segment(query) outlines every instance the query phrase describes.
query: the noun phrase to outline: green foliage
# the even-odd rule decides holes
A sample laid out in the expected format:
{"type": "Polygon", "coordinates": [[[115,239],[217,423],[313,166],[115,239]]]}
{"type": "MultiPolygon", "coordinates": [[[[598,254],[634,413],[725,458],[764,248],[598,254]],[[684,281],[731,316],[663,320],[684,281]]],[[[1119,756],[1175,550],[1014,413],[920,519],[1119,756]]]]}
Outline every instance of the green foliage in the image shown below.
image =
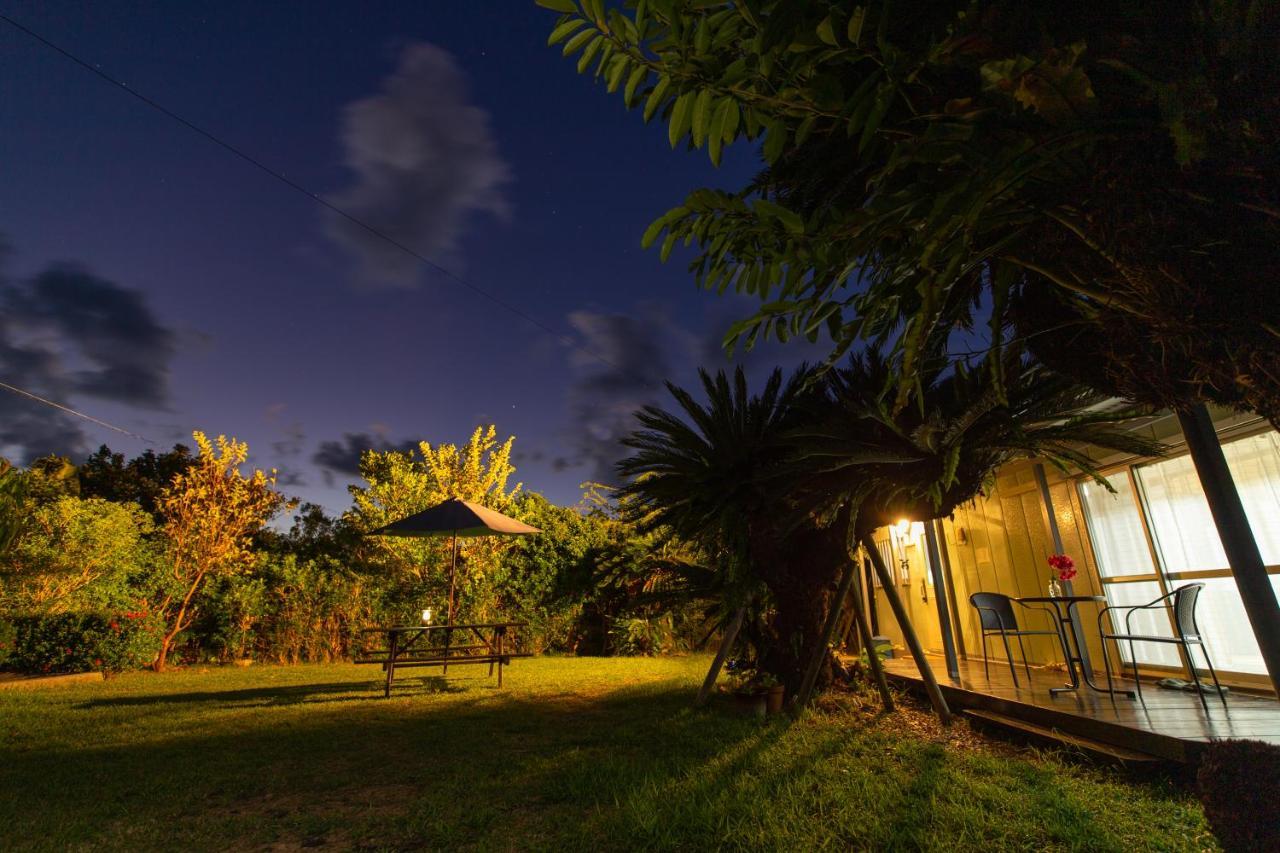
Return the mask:
{"type": "MultiPolygon", "coordinates": [[[[510,460],[514,436],[499,444],[495,426],[478,427],[464,445],[420,443],[417,452],[367,451],[361,459],[360,471],[366,485],[349,487],[354,503],[346,518],[357,531],[367,532],[453,497],[468,500],[509,514],[522,485],[507,486],[515,469],[510,460]]],[[[451,543],[448,538],[369,537],[370,560],[380,563],[388,573],[409,581],[418,590],[419,600],[443,604],[448,598],[448,573],[451,543]]],[[[492,578],[507,543],[495,537],[480,537],[459,542],[458,591],[459,612],[479,621],[497,613],[492,578]]]]}
{"type": "Polygon", "coordinates": [[[735,192],[699,189],[653,224],[643,238],[666,258],[678,242],[698,246],[692,269],[704,289],[751,294],[762,303],[756,314],[731,328],[726,343],[750,346],[761,337],[831,337],[834,359],[863,340],[892,340],[901,348],[905,377],[893,404],[905,406],[932,334],[991,317],[990,337],[997,349],[1013,330],[1055,367],[1109,392],[1165,407],[1204,399],[1280,417],[1280,303],[1272,297],[1274,269],[1280,266],[1280,64],[1280,6],[1255,3],[1173,3],[1156,15],[1139,2],[1026,3],[1022,0],[921,4],[763,1],[747,3],[629,0],[623,3],[564,4],[550,40],[614,92],[625,77],[625,104],[665,123],[671,143],[706,149],[714,162],[734,141],[761,145],[766,168],[755,181],[735,192]]]}
{"type": "Polygon", "coordinates": [[[1207,743],[1197,774],[1197,784],[1207,819],[1226,851],[1266,851],[1280,849],[1280,814],[1274,806],[1274,793],[1280,789],[1280,746],[1256,740],[1215,740],[1207,743]]]}
{"type": "Polygon", "coordinates": [[[12,628],[0,633],[11,637],[5,666],[20,672],[35,674],[75,673],[95,670],[112,673],[135,669],[152,662],[160,646],[163,624],[153,615],[142,609],[114,614],[78,613],[16,617],[8,620],[12,628]]]}
{"type": "Polygon", "coordinates": [[[136,601],[138,588],[154,573],[157,562],[152,520],[134,504],[113,503],[102,499],[62,496],[41,505],[24,507],[29,514],[23,534],[0,564],[0,605],[15,612],[62,612],[121,608],[136,601]]]}
{"type": "Polygon", "coordinates": [[[676,637],[671,614],[650,617],[632,616],[615,619],[611,633],[614,648],[616,653],[626,656],[650,656],[669,653],[676,648],[676,637]]]}
{"type": "MultiPolygon", "coordinates": [[[[231,442],[217,450],[207,440],[197,461],[184,449],[127,459],[102,447],[75,476],[62,460],[46,459],[33,471],[0,470],[0,513],[14,522],[15,541],[7,554],[0,553],[0,619],[70,613],[59,628],[31,634],[21,666],[52,671],[85,666],[85,660],[152,662],[106,651],[91,636],[101,626],[79,614],[145,612],[148,625],[166,614],[168,647],[183,662],[248,658],[285,663],[328,662],[347,658],[360,629],[416,619],[422,607],[440,600],[444,540],[417,542],[428,556],[416,571],[402,569],[382,543],[363,534],[370,526],[409,514],[451,494],[484,501],[544,530],[543,535],[467,544],[460,560],[466,616],[527,621],[521,634],[532,651],[573,651],[581,642],[584,608],[591,605],[610,619],[625,614],[652,615],[653,601],[634,596],[653,587],[634,583],[638,562],[660,547],[653,536],[643,536],[617,517],[611,499],[594,486],[581,507],[566,508],[509,485],[511,441],[499,444],[491,428],[479,430],[465,446],[423,444],[415,455],[366,454],[367,483],[344,518],[332,518],[314,504],[299,508],[287,532],[261,526],[257,509],[279,506],[266,473],[232,483],[230,470],[245,448],[231,442]],[[178,572],[176,558],[195,559],[201,536],[220,546],[197,574],[178,572]],[[163,509],[166,496],[176,513],[159,526],[135,498],[163,509]],[[601,590],[594,583],[603,576],[632,579],[601,590]],[[70,624],[86,636],[63,643],[70,624]],[[234,525],[235,542],[215,541],[234,525]],[[176,480],[168,485],[157,480],[168,470],[176,480]]],[[[0,666],[16,638],[0,636],[0,666]]],[[[678,632],[694,624],[677,613],[673,620],[678,632]]],[[[155,651],[148,642],[137,655],[155,651]]]]}
{"type": "Polygon", "coordinates": [[[150,449],[126,461],[124,454],[111,451],[108,446],[102,445],[80,465],[77,471],[79,492],[82,497],[96,497],[118,503],[135,503],[158,521],[162,521],[160,514],[160,501],[164,491],[176,476],[187,471],[195,462],[189,447],[176,443],[172,450],[158,454],[150,449]]]}

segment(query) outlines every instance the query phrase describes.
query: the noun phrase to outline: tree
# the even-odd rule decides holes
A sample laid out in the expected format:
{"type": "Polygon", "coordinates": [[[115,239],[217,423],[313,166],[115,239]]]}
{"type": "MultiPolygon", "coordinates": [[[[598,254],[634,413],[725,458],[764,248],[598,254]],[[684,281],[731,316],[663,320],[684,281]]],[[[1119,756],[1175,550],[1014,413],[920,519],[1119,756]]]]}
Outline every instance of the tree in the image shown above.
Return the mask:
{"type": "Polygon", "coordinates": [[[161,524],[160,502],[163,494],[177,475],[188,470],[195,462],[189,447],[176,443],[171,450],[160,454],[150,450],[126,461],[123,453],[112,452],[104,443],[77,468],[79,491],[82,497],[96,497],[115,502],[135,502],[161,524]]]}
{"type": "Polygon", "coordinates": [[[643,244],[661,243],[664,260],[679,241],[699,246],[692,268],[701,286],[756,295],[761,310],[731,329],[726,342],[830,334],[836,356],[863,340],[893,340],[902,353],[903,376],[893,405],[904,407],[934,333],[989,318],[990,346],[999,352],[1011,329],[1044,363],[1109,394],[1173,409],[1179,417],[1273,684],[1280,690],[1280,609],[1203,404],[1258,411],[1280,428],[1280,302],[1273,293],[1280,246],[1280,5],[1251,2],[1167,2],[1156,15],[1139,2],[1028,3],[1023,0],[914,4],[763,0],[736,3],[648,0],[606,9],[603,0],[539,0],[563,14],[550,37],[632,106],[665,118],[673,146],[687,138],[717,161],[725,144],[759,139],[768,168],[740,192],[697,190],[648,228],[643,244]]]}
{"type": "MultiPolygon", "coordinates": [[[[510,512],[522,484],[507,485],[516,468],[510,461],[514,436],[499,444],[494,426],[477,427],[464,445],[420,443],[417,453],[368,451],[361,457],[360,472],[367,485],[348,487],[355,503],[347,517],[357,529],[365,533],[454,497],[472,501],[502,512],[510,512]]],[[[412,580],[419,595],[426,593],[440,600],[447,596],[447,540],[394,537],[370,537],[366,542],[376,559],[381,559],[392,573],[412,580]]],[[[458,576],[461,597],[470,599],[474,615],[480,616],[493,607],[492,574],[503,543],[493,538],[479,538],[461,544],[458,576]]]]}
{"type": "Polygon", "coordinates": [[[699,403],[686,391],[668,382],[668,388],[680,408],[677,414],[649,405],[636,414],[641,428],[622,441],[636,452],[619,464],[619,471],[632,480],[623,491],[642,530],[666,529],[701,548],[722,574],[726,613],[745,605],[765,586],[772,608],[768,635],[762,638],[758,666],[794,691],[798,687],[804,663],[812,657],[820,638],[828,591],[847,557],[848,525],[842,526],[840,510],[821,519],[798,508],[796,497],[772,481],[786,457],[785,434],[800,425],[796,418],[809,371],[802,369],[785,381],[776,369],[759,395],[751,395],[740,367],[731,381],[723,371],[714,376],[700,371],[706,403],[699,403]]]}
{"type": "Polygon", "coordinates": [[[198,453],[193,465],[177,476],[161,494],[159,506],[164,522],[170,573],[154,607],[166,625],[154,668],[164,670],[175,637],[192,624],[200,592],[208,579],[245,569],[253,556],[249,546],[253,536],[286,502],[275,488],[275,476],[256,469],[247,477],[238,470],[248,457],[248,445],[219,435],[214,442],[198,431],[193,434],[198,453]]]}
{"type": "Polygon", "coordinates": [[[1207,400],[1280,418],[1280,303],[1270,297],[1280,251],[1280,88],[1280,6],[1243,2],[1166,4],[1156,16],[1144,2],[967,2],[896,5],[886,2],[625,2],[618,8],[557,0],[543,4],[565,13],[550,37],[648,118],[663,116],[672,142],[707,148],[713,160],[735,140],[762,141],[767,171],[739,193],[698,190],[652,225],[644,242],[661,242],[664,259],[681,240],[700,247],[693,269],[703,287],[755,294],[765,305],[731,335],[816,335],[827,328],[841,352],[862,337],[889,334],[904,322],[903,366],[910,376],[937,324],[972,321],[977,297],[996,308],[992,342],[999,344],[1010,303],[1020,331],[1042,359],[1116,395],[1176,409],[1207,400]]]}
{"type": "Polygon", "coordinates": [[[71,611],[113,611],[137,604],[137,589],[132,582],[144,582],[155,564],[154,548],[150,540],[154,522],[135,505],[113,503],[97,498],[64,497],[37,507],[28,507],[29,517],[23,534],[0,566],[5,610],[37,613],[61,613],[71,611]]]}

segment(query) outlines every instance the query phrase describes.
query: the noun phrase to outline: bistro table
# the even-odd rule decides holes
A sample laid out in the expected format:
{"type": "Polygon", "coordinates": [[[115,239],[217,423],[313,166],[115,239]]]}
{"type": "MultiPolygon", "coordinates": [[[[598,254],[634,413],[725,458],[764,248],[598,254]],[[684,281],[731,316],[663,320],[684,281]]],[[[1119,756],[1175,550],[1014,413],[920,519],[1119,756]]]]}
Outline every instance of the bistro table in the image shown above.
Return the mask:
{"type": "Polygon", "coordinates": [[[385,696],[389,697],[397,668],[440,666],[446,674],[449,665],[472,664],[488,664],[490,677],[497,666],[498,687],[502,687],[502,668],[514,658],[531,657],[531,653],[519,651],[517,632],[527,624],[519,622],[493,622],[489,623],[394,626],[361,630],[361,646],[353,661],[358,664],[380,664],[386,673],[385,696]],[[385,638],[385,647],[368,648],[368,638],[385,638]]]}
{"type": "Polygon", "coordinates": [[[1086,643],[1077,611],[1077,605],[1081,603],[1091,603],[1106,604],[1105,596],[1089,595],[1063,595],[1055,596],[1022,597],[1013,599],[1023,604],[1050,605],[1054,610],[1057,618],[1059,635],[1070,680],[1069,684],[1049,690],[1054,697],[1059,693],[1078,690],[1081,685],[1081,675],[1084,683],[1097,692],[1124,695],[1131,698],[1135,696],[1134,691],[1107,689],[1099,686],[1093,681],[1086,643]],[[1079,675],[1076,667],[1079,663],[1079,675]],[[1075,652],[1072,651],[1073,640],[1075,652]]]}

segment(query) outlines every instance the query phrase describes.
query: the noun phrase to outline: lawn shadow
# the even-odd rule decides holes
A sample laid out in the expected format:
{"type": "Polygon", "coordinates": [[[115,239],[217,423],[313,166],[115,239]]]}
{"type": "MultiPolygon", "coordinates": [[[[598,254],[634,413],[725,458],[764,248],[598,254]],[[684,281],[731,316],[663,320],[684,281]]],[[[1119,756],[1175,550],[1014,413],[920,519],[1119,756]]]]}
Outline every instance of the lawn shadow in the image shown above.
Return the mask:
{"type": "Polygon", "coordinates": [[[117,730],[105,746],[5,751],[0,786],[17,794],[0,807],[0,820],[11,837],[56,846],[104,843],[124,831],[144,847],[163,844],[174,826],[198,827],[202,838],[240,837],[249,846],[325,835],[416,849],[429,839],[433,848],[480,843],[505,848],[521,841],[506,813],[518,814],[534,837],[581,839],[592,816],[641,790],[667,786],[712,764],[730,776],[743,771],[787,729],[786,721],[766,724],[691,710],[692,691],[687,684],[662,683],[620,688],[601,695],[527,695],[490,693],[447,685],[440,676],[428,676],[410,688],[449,695],[443,702],[383,701],[380,684],[357,681],[101,698],[73,706],[77,709],[161,707],[170,721],[187,704],[190,718],[173,737],[121,741],[128,732],[117,730]],[[225,728],[217,707],[242,708],[262,707],[263,718],[238,716],[225,728]],[[141,779],[146,782],[145,818],[128,806],[141,779]]]}
{"type": "Polygon", "coordinates": [[[288,685],[228,690],[196,691],[96,698],[76,705],[77,709],[90,709],[110,707],[200,703],[211,702],[232,704],[252,703],[268,705],[303,703],[319,696],[318,702],[342,702],[361,701],[374,696],[382,698],[380,682],[349,681],[329,683],[288,685]],[[358,692],[368,691],[368,695],[345,695],[358,692]]]}

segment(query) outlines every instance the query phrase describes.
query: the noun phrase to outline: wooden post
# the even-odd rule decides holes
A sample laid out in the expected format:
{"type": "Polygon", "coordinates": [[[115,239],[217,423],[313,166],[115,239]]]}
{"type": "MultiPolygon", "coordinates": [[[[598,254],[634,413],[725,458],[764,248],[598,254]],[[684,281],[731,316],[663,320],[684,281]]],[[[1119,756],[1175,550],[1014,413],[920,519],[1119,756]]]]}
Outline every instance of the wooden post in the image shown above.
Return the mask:
{"type": "Polygon", "coordinates": [[[843,571],[838,588],[832,600],[818,644],[802,679],[798,693],[793,704],[796,710],[803,708],[810,700],[823,660],[828,653],[830,643],[841,614],[841,605],[847,597],[857,569],[856,561],[850,560],[843,571]]]}
{"type": "Polygon", "coordinates": [[[1274,690],[1280,695],[1280,608],[1259,549],[1206,407],[1201,404],[1190,409],[1176,411],[1179,421],[1241,598],[1274,690]]]}
{"type": "Polygon", "coordinates": [[[931,572],[934,580],[935,603],[937,607],[945,660],[948,674],[952,679],[959,679],[958,663],[948,601],[949,594],[943,573],[936,528],[932,520],[924,522],[926,545],[931,572]]]}
{"type": "Polygon", "coordinates": [[[745,617],[746,607],[744,606],[738,609],[725,632],[720,646],[695,700],[695,707],[701,707],[706,703],[725,660],[740,630],[745,617]]]}
{"type": "Polygon", "coordinates": [[[883,664],[874,645],[871,632],[867,621],[859,584],[855,583],[850,589],[853,600],[854,621],[861,636],[861,640],[868,657],[868,663],[881,696],[885,710],[891,713],[894,709],[894,705],[884,672],[883,664]]]}
{"type": "Polygon", "coordinates": [[[862,543],[871,558],[873,567],[879,576],[888,601],[904,635],[904,639],[916,663],[932,705],[941,722],[945,725],[949,725],[951,721],[951,714],[928,661],[895,587],[894,579],[888,570],[870,535],[866,534],[862,538],[862,543]]]}

